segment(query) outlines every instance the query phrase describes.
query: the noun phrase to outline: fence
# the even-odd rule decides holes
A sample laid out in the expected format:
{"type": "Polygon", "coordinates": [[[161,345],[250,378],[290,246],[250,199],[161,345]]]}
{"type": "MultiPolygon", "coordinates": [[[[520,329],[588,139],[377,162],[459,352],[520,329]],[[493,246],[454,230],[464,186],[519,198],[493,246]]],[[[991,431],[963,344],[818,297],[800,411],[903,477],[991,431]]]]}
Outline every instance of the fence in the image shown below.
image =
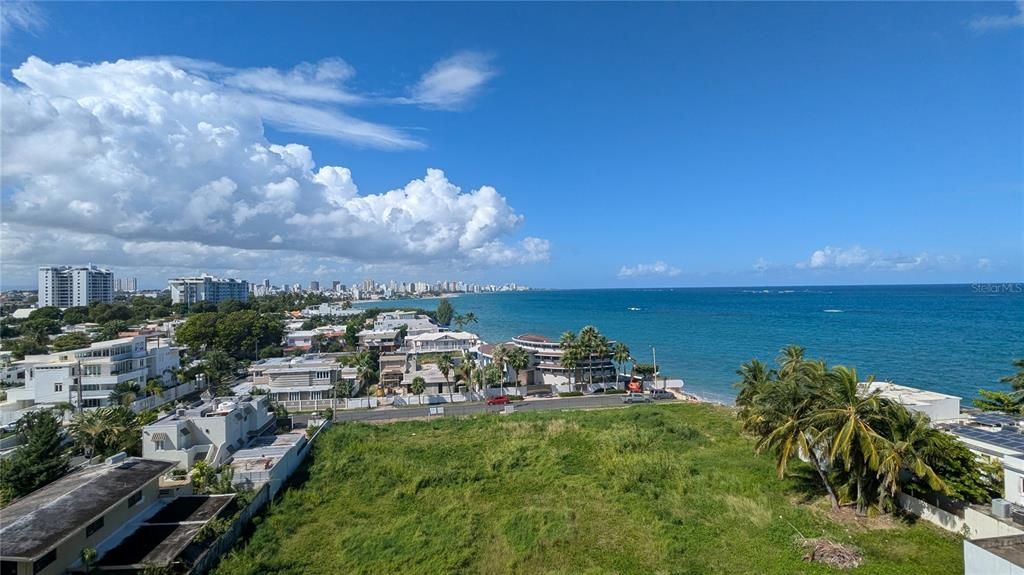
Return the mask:
{"type": "Polygon", "coordinates": [[[194,563],[190,571],[190,575],[204,575],[212,569],[223,555],[230,551],[241,535],[244,529],[261,510],[278,494],[289,478],[304,460],[310,451],[313,443],[325,429],[330,428],[330,421],[325,421],[299,449],[296,457],[288,461],[281,460],[278,464],[286,471],[280,480],[274,479],[264,484],[256,491],[255,495],[248,505],[242,509],[231,525],[229,529],[204,551],[194,563]]]}
{"type": "Polygon", "coordinates": [[[165,389],[160,395],[152,395],[136,400],[130,404],[130,408],[137,413],[153,409],[162,405],[175,401],[180,398],[192,393],[196,390],[196,384],[190,381],[177,386],[165,389]]]}
{"type": "Polygon", "coordinates": [[[903,510],[924,520],[934,524],[950,532],[961,533],[967,525],[964,516],[948,511],[904,493],[899,493],[896,499],[897,505],[903,510]]]}

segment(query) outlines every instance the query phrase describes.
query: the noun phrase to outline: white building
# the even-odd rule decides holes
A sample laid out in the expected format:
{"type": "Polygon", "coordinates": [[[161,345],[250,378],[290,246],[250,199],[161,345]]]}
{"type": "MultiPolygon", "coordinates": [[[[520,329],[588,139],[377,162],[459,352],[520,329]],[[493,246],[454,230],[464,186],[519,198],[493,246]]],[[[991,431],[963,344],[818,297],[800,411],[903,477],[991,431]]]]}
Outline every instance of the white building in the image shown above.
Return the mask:
{"type": "Polygon", "coordinates": [[[63,308],[85,306],[94,301],[109,303],[113,301],[113,273],[109,270],[90,266],[43,266],[38,269],[38,307],[53,306],[63,308]]]}
{"type": "Polygon", "coordinates": [[[231,462],[234,453],[250,444],[254,439],[275,428],[276,416],[269,409],[269,398],[265,396],[232,396],[211,399],[191,408],[180,409],[159,419],[143,428],[143,457],[147,459],[173,462],[177,467],[187,470],[197,461],[205,461],[212,466],[219,466],[231,462]]]}
{"type": "Polygon", "coordinates": [[[302,310],[301,315],[305,317],[333,316],[338,317],[345,317],[357,315],[364,311],[360,309],[350,308],[345,308],[342,304],[336,303],[323,303],[317,306],[311,306],[302,310]]]}
{"type": "Polygon", "coordinates": [[[404,326],[406,327],[406,335],[409,336],[441,331],[441,328],[435,323],[428,316],[419,314],[413,311],[396,310],[398,311],[383,312],[376,316],[372,331],[379,332],[395,331],[404,326]]]}
{"type": "Polygon", "coordinates": [[[479,337],[474,333],[460,331],[458,332],[444,332],[424,333],[406,337],[401,351],[414,354],[427,353],[448,353],[459,354],[480,344],[479,337]]]}
{"type": "Polygon", "coordinates": [[[109,405],[109,394],[119,383],[132,382],[143,388],[149,378],[160,378],[167,387],[172,381],[171,370],[180,366],[178,350],[156,340],[148,341],[143,335],[93,343],[89,347],[43,355],[28,356],[23,360],[15,363],[25,369],[25,386],[7,389],[8,400],[0,405],[6,424],[14,413],[37,406],[51,406],[60,402],[68,402],[77,407],[89,408],[109,405]],[[81,394],[76,387],[81,381],[81,394]]]}
{"type": "Polygon", "coordinates": [[[335,355],[310,354],[299,357],[287,357],[266,359],[250,366],[249,370],[253,380],[253,387],[266,390],[275,401],[302,401],[328,399],[332,398],[339,382],[347,382],[351,387],[352,393],[357,392],[357,368],[341,366],[335,355]]]}
{"type": "Polygon", "coordinates": [[[169,280],[172,304],[185,303],[189,304],[204,301],[214,304],[232,299],[244,302],[248,301],[249,290],[247,281],[230,278],[218,278],[205,274],[200,276],[183,278],[177,278],[169,280]]]}
{"type": "Polygon", "coordinates": [[[913,412],[919,412],[927,415],[933,423],[956,420],[961,417],[960,410],[961,397],[885,382],[862,382],[858,385],[864,393],[878,393],[880,397],[889,399],[913,412]]]}

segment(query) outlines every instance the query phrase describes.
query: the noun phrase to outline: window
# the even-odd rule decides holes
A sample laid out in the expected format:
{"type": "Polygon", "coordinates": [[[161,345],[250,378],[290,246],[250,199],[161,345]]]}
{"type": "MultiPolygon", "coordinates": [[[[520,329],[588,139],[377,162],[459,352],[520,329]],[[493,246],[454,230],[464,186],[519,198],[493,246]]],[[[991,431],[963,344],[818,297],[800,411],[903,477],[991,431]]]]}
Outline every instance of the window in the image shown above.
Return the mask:
{"type": "Polygon", "coordinates": [[[92,535],[104,527],[104,519],[105,518],[101,517],[93,522],[89,524],[86,528],[86,536],[88,537],[92,535]]]}
{"type": "Polygon", "coordinates": [[[38,573],[45,569],[49,565],[55,561],[56,557],[56,548],[54,548],[33,563],[33,573],[38,573]]]}
{"type": "Polygon", "coordinates": [[[330,377],[330,372],[328,371],[317,371],[315,377],[317,379],[329,379],[330,377]]]}
{"type": "Polygon", "coordinates": [[[18,563],[14,561],[0,561],[0,575],[18,575],[18,563]]]}
{"type": "Polygon", "coordinates": [[[155,443],[155,447],[157,451],[160,451],[165,450],[165,444],[164,440],[160,439],[162,440],[156,440],[155,443]]]}
{"type": "Polygon", "coordinates": [[[127,503],[128,501],[128,507],[131,507],[137,504],[142,498],[142,491],[137,491],[132,495],[128,498],[127,503]]]}
{"type": "Polygon", "coordinates": [[[55,384],[54,385],[54,392],[62,392],[63,390],[63,384],[61,383],[57,383],[55,384]]]}

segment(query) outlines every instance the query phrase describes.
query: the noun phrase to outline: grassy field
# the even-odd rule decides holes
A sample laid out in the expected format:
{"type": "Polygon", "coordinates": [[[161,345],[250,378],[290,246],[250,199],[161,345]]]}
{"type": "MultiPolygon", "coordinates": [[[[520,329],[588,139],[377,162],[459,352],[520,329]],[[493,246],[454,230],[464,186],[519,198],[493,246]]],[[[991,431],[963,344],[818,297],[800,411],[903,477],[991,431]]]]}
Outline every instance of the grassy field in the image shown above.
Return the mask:
{"type": "Polygon", "coordinates": [[[751,441],[739,435],[736,421],[729,410],[703,405],[675,404],[592,411],[550,412],[381,425],[343,424],[327,431],[317,442],[305,484],[291,488],[263,519],[250,540],[225,558],[216,574],[455,573],[729,573],[839,573],[826,567],[805,562],[795,541],[798,531],[808,538],[824,536],[857,546],[866,556],[863,565],[850,573],[877,574],[963,573],[961,540],[929,525],[872,519],[869,526],[833,519],[821,501],[805,502],[796,480],[778,481],[769,458],[752,455],[751,441]]]}

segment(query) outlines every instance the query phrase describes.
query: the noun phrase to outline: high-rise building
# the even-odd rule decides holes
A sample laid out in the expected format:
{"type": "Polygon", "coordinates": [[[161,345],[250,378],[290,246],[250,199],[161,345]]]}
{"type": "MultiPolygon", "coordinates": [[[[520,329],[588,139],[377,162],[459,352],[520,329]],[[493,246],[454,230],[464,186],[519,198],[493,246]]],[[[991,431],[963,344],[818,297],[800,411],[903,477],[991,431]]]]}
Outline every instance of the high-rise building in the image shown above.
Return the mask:
{"type": "Polygon", "coordinates": [[[172,303],[193,303],[204,301],[215,304],[226,300],[233,299],[243,302],[248,301],[248,281],[229,278],[218,278],[205,274],[201,276],[170,279],[169,284],[172,303]]]}
{"type": "Polygon", "coordinates": [[[113,273],[109,270],[90,266],[43,266],[38,269],[38,307],[56,306],[61,308],[85,306],[94,301],[109,303],[113,301],[113,273]]]}
{"type": "Polygon", "coordinates": [[[114,281],[114,291],[121,292],[137,292],[137,279],[133,277],[131,278],[116,278],[114,281]]]}
{"type": "Polygon", "coordinates": [[[332,291],[337,292],[342,291],[338,289],[341,285],[341,282],[337,280],[333,280],[335,281],[332,281],[332,291]]]}
{"type": "Polygon", "coordinates": [[[320,290],[320,286],[318,281],[317,280],[314,280],[310,281],[310,288],[309,286],[310,291],[317,292],[320,290]]]}
{"type": "Polygon", "coordinates": [[[271,283],[269,279],[268,278],[264,278],[262,283],[264,288],[268,289],[271,287],[271,283]]]}

